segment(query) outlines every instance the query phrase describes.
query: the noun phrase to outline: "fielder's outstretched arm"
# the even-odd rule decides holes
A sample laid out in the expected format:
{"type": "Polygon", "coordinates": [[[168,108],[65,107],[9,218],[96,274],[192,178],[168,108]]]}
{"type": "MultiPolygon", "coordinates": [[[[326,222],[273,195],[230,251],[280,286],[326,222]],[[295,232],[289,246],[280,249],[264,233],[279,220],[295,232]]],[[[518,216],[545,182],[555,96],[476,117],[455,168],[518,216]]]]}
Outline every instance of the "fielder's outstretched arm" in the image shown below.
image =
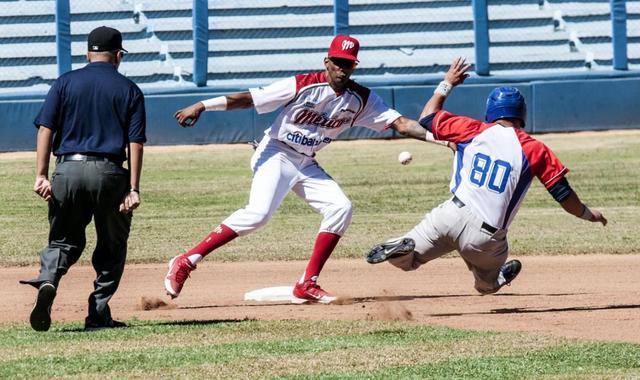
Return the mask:
{"type": "Polygon", "coordinates": [[[455,152],[455,144],[445,141],[436,140],[431,132],[428,131],[420,125],[417,121],[402,116],[396,120],[389,126],[401,134],[405,136],[413,138],[418,140],[425,141],[444,146],[448,146],[450,148],[455,152]]]}
{"type": "Polygon", "coordinates": [[[253,101],[250,92],[246,91],[208,99],[196,103],[183,109],[178,110],[174,115],[178,123],[183,127],[192,127],[198,120],[202,112],[207,111],[223,111],[237,109],[249,108],[253,107],[253,101]]]}
{"type": "Polygon", "coordinates": [[[421,127],[419,123],[414,120],[401,116],[388,126],[401,134],[405,136],[424,141],[428,139],[425,129],[421,127]]]}

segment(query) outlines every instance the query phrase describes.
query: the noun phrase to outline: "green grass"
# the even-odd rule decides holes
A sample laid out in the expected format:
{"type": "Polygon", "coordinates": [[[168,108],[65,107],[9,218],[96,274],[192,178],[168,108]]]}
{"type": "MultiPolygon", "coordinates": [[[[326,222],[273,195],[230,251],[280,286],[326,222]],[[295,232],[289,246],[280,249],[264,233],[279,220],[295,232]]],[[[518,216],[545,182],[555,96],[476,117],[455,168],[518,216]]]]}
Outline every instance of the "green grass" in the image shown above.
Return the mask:
{"type": "MultiPolygon", "coordinates": [[[[602,133],[538,136],[554,149],[562,161],[571,171],[568,177],[582,199],[590,206],[600,208],[611,221],[606,228],[577,219],[565,213],[536,180],[510,230],[510,248],[515,255],[593,254],[638,253],[640,249],[636,243],[640,193],[637,181],[640,175],[640,131],[619,133],[602,133]]],[[[149,149],[146,154],[142,182],[142,206],[135,213],[129,245],[129,262],[164,262],[173,255],[191,248],[228,215],[246,204],[251,178],[249,163],[252,150],[243,144],[231,146],[211,146],[163,151],[149,149]]],[[[361,257],[366,250],[378,242],[405,232],[419,222],[425,213],[447,198],[452,156],[447,149],[410,140],[384,142],[336,142],[319,153],[318,161],[336,179],[353,202],[355,209],[352,225],[336,250],[335,257],[361,257]],[[402,150],[410,150],[415,157],[412,165],[400,166],[395,157],[402,150]]],[[[34,158],[7,158],[0,155],[0,252],[0,265],[25,265],[39,262],[37,253],[46,243],[48,231],[46,204],[32,193],[34,158]]],[[[266,260],[307,259],[321,218],[294,195],[289,195],[267,227],[219,249],[216,260],[266,260]]],[[[91,252],[94,241],[93,227],[89,227],[87,251],[91,252]]],[[[90,255],[86,253],[81,260],[87,263],[90,255]]]]}
{"type": "Polygon", "coordinates": [[[79,324],[58,324],[49,333],[35,333],[22,326],[7,326],[0,328],[0,378],[41,378],[64,377],[99,378],[244,378],[339,379],[441,378],[470,379],[611,378],[632,378],[640,376],[640,345],[626,344],[577,342],[570,340],[509,333],[475,332],[417,325],[409,322],[283,321],[241,321],[147,322],[133,321],[130,328],[88,333],[81,332],[79,324]]]}
{"type": "MultiPolygon", "coordinates": [[[[640,379],[640,344],[598,343],[524,334],[467,331],[421,325],[411,322],[359,321],[131,321],[130,328],[88,333],[82,332],[80,323],[56,323],[48,333],[35,333],[25,323],[0,326],[0,378],[97,378],[388,379],[640,379]]],[[[540,185],[535,182],[510,232],[510,248],[517,254],[638,253],[636,225],[639,209],[640,131],[620,134],[541,135],[571,170],[569,180],[585,202],[604,211],[611,223],[605,228],[567,216],[540,185]]],[[[161,262],[196,243],[221,220],[246,202],[251,178],[248,163],[252,150],[239,145],[202,147],[146,152],[142,187],[143,205],[135,214],[130,242],[129,262],[161,262]]],[[[336,178],[355,205],[353,224],[336,251],[337,257],[359,257],[374,243],[406,231],[448,196],[451,156],[445,149],[412,141],[335,143],[319,154],[319,162],[336,178]],[[414,163],[401,167],[394,159],[404,149],[414,154],[414,163]]],[[[32,194],[33,159],[0,155],[0,266],[37,264],[37,252],[47,240],[46,204],[32,194]]],[[[231,243],[216,254],[216,260],[274,260],[307,258],[321,218],[294,196],[288,196],[272,221],[264,229],[231,243]]],[[[87,251],[82,260],[88,262],[94,238],[90,227],[87,251]]]]}

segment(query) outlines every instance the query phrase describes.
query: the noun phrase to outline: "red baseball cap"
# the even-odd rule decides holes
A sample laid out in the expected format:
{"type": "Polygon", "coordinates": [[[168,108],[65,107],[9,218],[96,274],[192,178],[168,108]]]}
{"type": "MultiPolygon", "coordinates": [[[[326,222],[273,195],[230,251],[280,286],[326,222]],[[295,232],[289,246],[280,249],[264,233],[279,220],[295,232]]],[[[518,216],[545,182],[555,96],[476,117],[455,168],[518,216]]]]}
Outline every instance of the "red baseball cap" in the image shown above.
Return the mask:
{"type": "Polygon", "coordinates": [[[356,38],[346,35],[336,35],[332,41],[328,51],[328,58],[333,58],[331,57],[346,59],[358,62],[357,57],[360,45],[358,40],[356,38]]]}

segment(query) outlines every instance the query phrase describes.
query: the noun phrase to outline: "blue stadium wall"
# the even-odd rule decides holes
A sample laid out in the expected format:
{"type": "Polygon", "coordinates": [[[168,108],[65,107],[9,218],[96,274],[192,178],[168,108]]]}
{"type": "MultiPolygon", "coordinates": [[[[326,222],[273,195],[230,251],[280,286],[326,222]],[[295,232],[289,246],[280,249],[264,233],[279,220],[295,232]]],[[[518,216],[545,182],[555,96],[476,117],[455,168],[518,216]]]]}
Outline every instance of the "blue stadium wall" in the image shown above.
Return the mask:
{"type": "MultiPolygon", "coordinates": [[[[640,128],[640,75],[628,71],[626,76],[618,74],[614,78],[534,79],[524,81],[516,79],[500,83],[481,78],[470,78],[467,84],[455,89],[446,104],[446,109],[454,113],[482,119],[484,114],[484,102],[488,93],[496,86],[507,84],[518,87],[526,97],[528,106],[527,131],[537,133],[636,128],[640,128]]],[[[196,128],[183,129],[176,124],[172,116],[176,110],[202,99],[220,94],[209,88],[182,93],[154,93],[146,94],[148,145],[200,144],[244,142],[260,138],[264,130],[275,117],[276,113],[259,115],[252,110],[204,113],[196,128]]],[[[44,95],[39,95],[0,98],[0,151],[13,151],[34,150],[36,130],[33,125],[33,120],[40,108],[44,95]]],[[[417,118],[425,102],[432,93],[435,85],[402,85],[386,86],[382,83],[368,84],[389,104],[408,117],[417,118]]],[[[364,128],[355,128],[341,135],[342,139],[395,137],[392,130],[381,136],[364,128]]]]}

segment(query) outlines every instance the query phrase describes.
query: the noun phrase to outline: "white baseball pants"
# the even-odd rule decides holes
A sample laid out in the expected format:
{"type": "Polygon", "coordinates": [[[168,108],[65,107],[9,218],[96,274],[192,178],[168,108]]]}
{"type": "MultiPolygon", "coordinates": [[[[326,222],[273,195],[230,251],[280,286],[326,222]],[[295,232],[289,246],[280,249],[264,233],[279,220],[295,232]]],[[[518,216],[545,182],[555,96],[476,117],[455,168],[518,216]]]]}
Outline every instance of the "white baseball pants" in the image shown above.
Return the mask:
{"type": "Polygon", "coordinates": [[[498,287],[497,280],[500,268],[506,261],[508,254],[508,244],[506,236],[507,230],[500,229],[493,234],[482,228],[483,221],[473,214],[467,206],[460,208],[449,199],[426,214],[424,219],[409,232],[405,236],[413,239],[416,244],[415,251],[410,254],[389,259],[391,264],[406,271],[414,270],[428,262],[454,250],[458,251],[475,277],[475,289],[484,294],[493,292],[498,287]]]}
{"type": "Polygon", "coordinates": [[[265,136],[260,143],[251,160],[251,166],[254,174],[248,204],[235,212],[222,222],[241,236],[248,234],[266,224],[283,201],[287,193],[292,190],[316,211],[324,215],[319,231],[343,235],[350,223],[352,215],[352,204],[335,181],[321,168],[315,159],[297,152],[284,143],[265,136]]]}

